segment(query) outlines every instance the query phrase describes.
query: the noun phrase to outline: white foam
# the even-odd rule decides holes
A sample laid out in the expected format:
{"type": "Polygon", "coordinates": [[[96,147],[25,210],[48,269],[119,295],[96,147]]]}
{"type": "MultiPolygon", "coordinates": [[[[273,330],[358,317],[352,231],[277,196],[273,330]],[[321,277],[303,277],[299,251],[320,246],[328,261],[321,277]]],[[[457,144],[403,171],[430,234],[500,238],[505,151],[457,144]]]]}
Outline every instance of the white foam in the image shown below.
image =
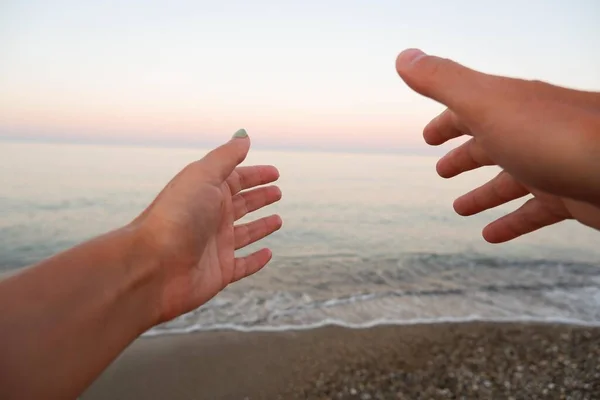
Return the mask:
{"type": "Polygon", "coordinates": [[[281,325],[271,326],[267,325],[257,326],[247,326],[232,324],[217,324],[209,326],[199,325],[191,325],[184,328],[159,329],[153,329],[148,331],[141,336],[145,337],[149,337],[174,334],[186,334],[196,332],[219,331],[256,332],[272,332],[301,331],[331,326],[334,326],[351,329],[365,329],[380,326],[397,326],[454,323],[483,322],[496,323],[539,323],[594,327],[600,327],[600,321],[586,321],[577,319],[550,317],[527,317],[485,318],[475,315],[465,317],[431,318],[404,320],[396,320],[378,319],[362,323],[348,323],[340,320],[332,319],[327,319],[317,323],[302,325],[281,325]]]}

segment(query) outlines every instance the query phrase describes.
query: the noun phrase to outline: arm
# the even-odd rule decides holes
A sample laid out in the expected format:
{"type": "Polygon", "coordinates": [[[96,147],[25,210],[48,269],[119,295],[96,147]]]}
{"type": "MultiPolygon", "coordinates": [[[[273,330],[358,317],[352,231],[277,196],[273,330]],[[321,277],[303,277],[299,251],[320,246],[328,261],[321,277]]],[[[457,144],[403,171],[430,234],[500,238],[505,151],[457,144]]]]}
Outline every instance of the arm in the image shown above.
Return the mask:
{"type": "Polygon", "coordinates": [[[158,263],[149,256],[150,252],[141,245],[134,228],[127,227],[102,236],[60,254],[0,282],[0,390],[5,398],[76,398],[130,342],[158,322],[157,294],[161,285],[157,279],[158,263]]]}
{"type": "Polygon", "coordinates": [[[172,180],[145,211],[129,225],[75,247],[27,269],[0,282],[0,399],[40,398],[49,399],[75,398],[138,336],[156,324],[172,319],[205,303],[229,284],[257,272],[270,261],[270,249],[263,249],[244,257],[235,257],[234,252],[269,235],[281,227],[281,220],[276,214],[243,224],[234,225],[236,221],[251,212],[278,201],[282,194],[276,186],[254,187],[275,181],[279,172],[272,166],[237,167],[245,158],[251,143],[244,130],[239,131],[228,143],[212,151],[202,159],[189,165],[172,180]]]}

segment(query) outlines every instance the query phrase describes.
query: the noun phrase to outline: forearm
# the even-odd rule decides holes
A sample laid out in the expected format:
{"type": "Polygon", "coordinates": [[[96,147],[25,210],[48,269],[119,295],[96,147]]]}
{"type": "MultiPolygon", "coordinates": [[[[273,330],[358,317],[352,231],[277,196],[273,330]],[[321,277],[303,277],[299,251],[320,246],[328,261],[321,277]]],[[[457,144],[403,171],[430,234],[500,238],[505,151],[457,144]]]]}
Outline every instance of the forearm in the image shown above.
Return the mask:
{"type": "Polygon", "coordinates": [[[126,228],[102,236],[51,258],[0,282],[0,397],[7,399],[18,398],[76,398],[128,344],[158,321],[158,289],[154,277],[155,267],[140,245],[132,229],[126,228]]]}

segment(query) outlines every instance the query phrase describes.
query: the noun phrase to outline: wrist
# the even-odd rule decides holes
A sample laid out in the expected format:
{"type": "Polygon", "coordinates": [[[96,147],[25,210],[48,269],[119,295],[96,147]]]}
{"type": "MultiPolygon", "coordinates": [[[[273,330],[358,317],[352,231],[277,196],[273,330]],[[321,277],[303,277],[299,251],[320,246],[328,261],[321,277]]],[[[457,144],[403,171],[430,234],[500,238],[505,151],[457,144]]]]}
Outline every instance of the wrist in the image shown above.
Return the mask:
{"type": "Polygon", "coordinates": [[[156,254],[154,247],[145,237],[137,225],[128,225],[120,229],[121,245],[116,249],[124,254],[123,267],[127,284],[126,292],[137,305],[137,312],[141,313],[141,333],[162,322],[161,299],[163,275],[160,259],[156,254]]]}

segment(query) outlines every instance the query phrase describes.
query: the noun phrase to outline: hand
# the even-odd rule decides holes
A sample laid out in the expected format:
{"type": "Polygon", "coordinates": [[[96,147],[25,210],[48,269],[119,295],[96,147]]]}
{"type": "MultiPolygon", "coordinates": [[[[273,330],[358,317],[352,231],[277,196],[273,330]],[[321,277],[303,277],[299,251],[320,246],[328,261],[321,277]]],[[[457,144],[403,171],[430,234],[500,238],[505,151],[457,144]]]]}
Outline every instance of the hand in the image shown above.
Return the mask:
{"type": "Polygon", "coordinates": [[[131,223],[68,249],[0,281],[0,329],[2,336],[0,343],[0,389],[3,398],[75,398],[135,339],[153,326],[200,306],[229,284],[262,269],[271,258],[271,252],[266,248],[245,257],[235,258],[234,251],[267,236],[281,227],[281,219],[276,215],[245,224],[234,226],[234,222],[246,214],[279,200],[282,193],[274,186],[244,191],[277,180],[279,171],[270,166],[236,167],[245,159],[251,144],[244,130],[237,132],[232,140],[211,152],[202,159],[189,165],[171,181],[144,212],[131,223]]]}
{"type": "Polygon", "coordinates": [[[434,146],[464,135],[471,135],[471,139],[446,155],[437,165],[438,174],[447,178],[486,165],[499,165],[504,170],[499,176],[481,187],[455,201],[455,210],[462,215],[471,215],[532,193],[535,197],[516,211],[487,226],[483,233],[486,240],[496,243],[506,241],[548,225],[573,217],[587,225],[600,229],[600,210],[593,205],[600,205],[600,164],[600,94],[566,89],[539,82],[534,82],[488,75],[468,69],[451,61],[425,55],[417,50],[406,50],[397,59],[397,71],[410,87],[419,93],[445,104],[449,107],[424,129],[425,141],[434,146]]]}
{"type": "Polygon", "coordinates": [[[160,264],[162,286],[159,308],[160,322],[167,321],[196,308],[210,299],[229,284],[257,272],[266,265],[271,258],[270,249],[263,249],[245,257],[236,258],[234,252],[271,234],[281,227],[283,221],[275,214],[249,223],[234,226],[234,222],[249,213],[280,200],[281,192],[277,186],[260,187],[249,191],[244,190],[275,181],[279,176],[277,169],[271,166],[236,167],[245,159],[250,147],[250,141],[245,132],[240,129],[231,141],[207,154],[204,158],[189,165],[174,178],[143,213],[131,224],[140,231],[144,241],[155,252],[160,264]]]}

